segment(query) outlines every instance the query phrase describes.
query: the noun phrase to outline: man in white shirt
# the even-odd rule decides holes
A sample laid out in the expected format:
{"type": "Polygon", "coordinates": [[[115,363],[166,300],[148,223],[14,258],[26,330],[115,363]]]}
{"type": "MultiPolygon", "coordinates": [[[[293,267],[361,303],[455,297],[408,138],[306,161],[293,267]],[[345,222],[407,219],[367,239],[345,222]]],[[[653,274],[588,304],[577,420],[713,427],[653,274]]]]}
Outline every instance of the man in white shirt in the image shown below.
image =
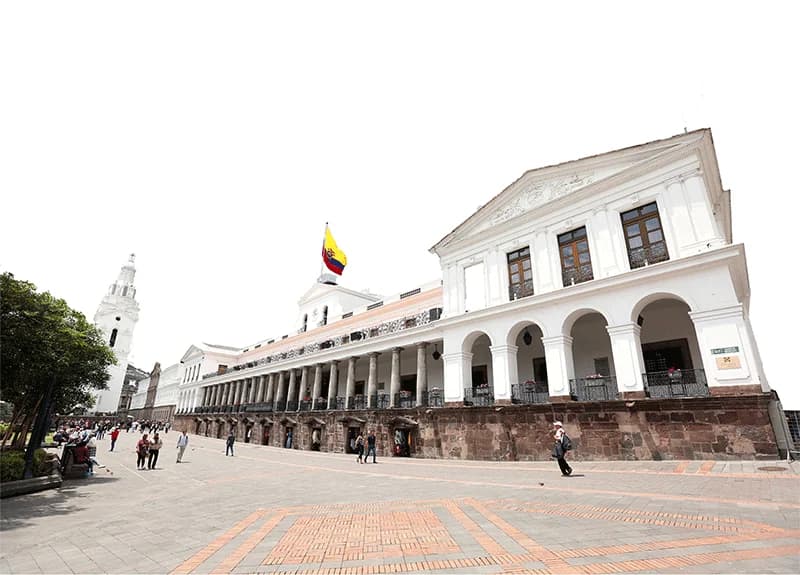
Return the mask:
{"type": "Polygon", "coordinates": [[[183,431],[182,435],[179,436],[177,444],[178,452],[177,459],[176,463],[181,463],[182,457],[188,444],[189,439],[186,431],[183,431]]]}

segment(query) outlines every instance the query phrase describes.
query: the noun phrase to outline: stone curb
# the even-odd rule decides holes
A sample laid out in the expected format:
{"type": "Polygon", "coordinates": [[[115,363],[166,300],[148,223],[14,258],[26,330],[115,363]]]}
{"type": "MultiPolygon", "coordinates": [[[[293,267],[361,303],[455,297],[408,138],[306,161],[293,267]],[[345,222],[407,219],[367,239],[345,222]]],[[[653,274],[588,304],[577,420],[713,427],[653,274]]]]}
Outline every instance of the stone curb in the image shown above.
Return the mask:
{"type": "Polygon", "coordinates": [[[47,476],[43,476],[9,482],[0,483],[0,498],[4,498],[27,494],[49,489],[57,488],[61,486],[63,480],[60,474],[57,470],[47,476]]]}

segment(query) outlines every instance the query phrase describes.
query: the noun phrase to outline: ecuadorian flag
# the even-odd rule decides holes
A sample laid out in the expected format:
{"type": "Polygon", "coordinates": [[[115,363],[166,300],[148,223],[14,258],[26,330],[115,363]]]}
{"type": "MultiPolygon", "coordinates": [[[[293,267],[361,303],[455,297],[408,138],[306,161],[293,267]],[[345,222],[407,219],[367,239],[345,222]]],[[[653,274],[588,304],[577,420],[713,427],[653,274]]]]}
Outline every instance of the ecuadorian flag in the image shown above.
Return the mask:
{"type": "Polygon", "coordinates": [[[347,263],[346,255],[338,247],[329,229],[326,224],[325,236],[323,244],[322,254],[323,260],[328,269],[337,275],[341,275],[347,263]]]}

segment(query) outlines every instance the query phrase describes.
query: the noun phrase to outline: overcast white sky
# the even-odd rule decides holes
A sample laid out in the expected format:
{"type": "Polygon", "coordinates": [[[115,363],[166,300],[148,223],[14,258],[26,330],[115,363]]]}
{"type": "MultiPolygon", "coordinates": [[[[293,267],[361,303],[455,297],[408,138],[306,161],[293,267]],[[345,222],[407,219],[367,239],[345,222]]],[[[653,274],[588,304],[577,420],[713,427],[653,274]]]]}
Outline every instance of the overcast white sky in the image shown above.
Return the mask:
{"type": "Polygon", "coordinates": [[[796,12],[792,3],[665,3],[367,2],[190,2],[3,2],[0,11],[0,267],[63,298],[90,318],[130,252],[137,253],[137,286],[141,312],[131,358],[140,369],[177,362],[190,344],[197,341],[242,346],[292,330],[297,300],[316,280],[325,221],[349,259],[341,284],[389,296],[441,277],[437,259],[427,249],[526,170],[711,126],[725,187],[732,189],[734,241],[746,244],[752,293],[751,318],[769,379],[788,408],[800,409],[800,391],[788,358],[796,353],[796,250],[798,101],[796,12]]]}

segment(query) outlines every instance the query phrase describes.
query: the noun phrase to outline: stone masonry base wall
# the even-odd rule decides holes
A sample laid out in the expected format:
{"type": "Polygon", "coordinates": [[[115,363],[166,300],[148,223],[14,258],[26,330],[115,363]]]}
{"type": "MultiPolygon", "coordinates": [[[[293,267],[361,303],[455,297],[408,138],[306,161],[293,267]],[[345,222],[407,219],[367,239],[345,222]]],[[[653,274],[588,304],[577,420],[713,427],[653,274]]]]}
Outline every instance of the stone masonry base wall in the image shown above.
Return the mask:
{"type": "Polygon", "coordinates": [[[175,416],[175,428],[202,435],[224,438],[232,427],[238,440],[285,448],[287,428],[292,428],[292,449],[311,449],[314,428],[319,430],[320,451],[345,453],[349,428],[359,428],[366,436],[369,429],[376,430],[378,457],[391,456],[397,428],[410,435],[411,456],[428,458],[528,461],[549,460],[552,447],[552,421],[561,420],[575,447],[570,458],[577,460],[753,459],[778,457],[778,449],[768,414],[769,393],[748,396],[681,399],[652,399],[600,402],[494,406],[285,413],[208,414],[175,416]]]}

